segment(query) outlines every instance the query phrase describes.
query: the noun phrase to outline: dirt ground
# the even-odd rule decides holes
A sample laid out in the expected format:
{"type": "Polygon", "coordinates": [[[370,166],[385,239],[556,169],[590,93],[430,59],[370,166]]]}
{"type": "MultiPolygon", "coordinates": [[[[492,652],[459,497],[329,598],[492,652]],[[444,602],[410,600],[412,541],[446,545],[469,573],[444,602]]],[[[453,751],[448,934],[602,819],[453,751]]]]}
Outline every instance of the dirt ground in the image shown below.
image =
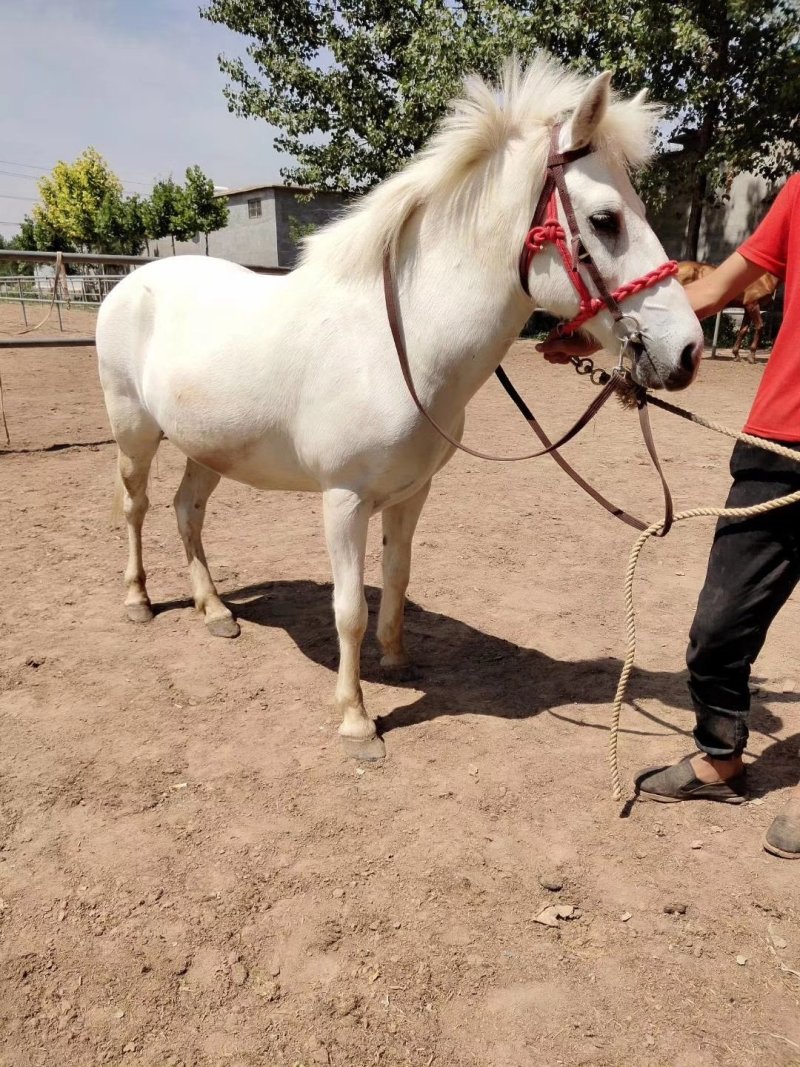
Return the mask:
{"type": "MultiPolygon", "coordinates": [[[[800,770],[798,600],[785,608],[758,663],[752,739],[754,797],[745,807],[633,805],[627,814],[610,797],[605,753],[610,706],[623,652],[622,581],[633,532],[603,515],[548,459],[506,468],[458,455],[438,478],[417,534],[407,621],[421,679],[400,687],[383,684],[373,639],[364,645],[365,698],[385,737],[388,754],[383,766],[359,766],[340,755],[332,706],[336,644],[318,497],[290,493],[265,495],[225,481],[211,500],[205,538],[213,571],[244,627],[238,641],[212,639],[194,613],[171,505],[181,461],[168,443],[160,450],[145,533],[145,561],[158,617],[147,627],[131,625],[123,614],[124,533],[109,526],[114,451],[109,438],[92,349],[0,350],[11,449],[0,455],[0,1064],[4,1067],[107,1064],[156,1067],[369,1067],[538,1067],[582,1064],[689,1067],[800,1064],[800,866],[763,853],[760,839],[800,770]],[[548,903],[574,904],[577,916],[550,928],[533,920],[548,903]]],[[[713,528],[704,520],[684,525],[644,554],[637,586],[640,652],[620,744],[626,783],[639,767],[681,755],[692,743],[682,655],[713,528]]],[[[650,518],[658,513],[658,490],[630,414],[612,404],[566,454],[622,504],[650,518]]],[[[655,429],[680,508],[724,500],[730,442],[654,411],[655,429]]],[[[548,367],[521,342],[506,366],[552,432],[566,425],[594,392],[569,369],[548,367]]],[[[762,368],[708,360],[685,402],[726,424],[741,425],[762,368]]],[[[481,448],[511,450],[529,446],[528,430],[493,381],[470,408],[466,439],[481,448]]],[[[380,528],[376,522],[367,553],[372,627],[379,581],[380,528]]],[[[17,330],[20,310],[3,307],[0,331],[17,330]]],[[[72,312],[67,329],[84,334],[92,316],[72,312]]]]}

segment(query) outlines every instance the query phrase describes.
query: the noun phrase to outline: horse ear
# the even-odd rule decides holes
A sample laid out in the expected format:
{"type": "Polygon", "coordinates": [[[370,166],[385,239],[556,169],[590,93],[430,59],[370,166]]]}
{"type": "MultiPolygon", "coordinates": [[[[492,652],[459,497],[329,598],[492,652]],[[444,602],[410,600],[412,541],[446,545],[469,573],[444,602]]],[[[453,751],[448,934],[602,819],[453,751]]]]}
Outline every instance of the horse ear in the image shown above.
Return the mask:
{"type": "Polygon", "coordinates": [[[604,72],[592,80],[585,91],[574,112],[570,121],[569,138],[569,149],[574,150],[582,148],[590,143],[595,132],[604,117],[610,101],[610,92],[611,72],[604,72]]]}

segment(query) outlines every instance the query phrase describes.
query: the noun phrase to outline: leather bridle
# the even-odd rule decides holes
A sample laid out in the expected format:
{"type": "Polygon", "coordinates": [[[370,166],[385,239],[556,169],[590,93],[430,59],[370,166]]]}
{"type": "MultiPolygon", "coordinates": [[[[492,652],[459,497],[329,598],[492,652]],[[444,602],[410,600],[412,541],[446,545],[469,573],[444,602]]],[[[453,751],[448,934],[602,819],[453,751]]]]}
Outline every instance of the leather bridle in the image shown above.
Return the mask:
{"type": "Polygon", "coordinates": [[[546,176],[520,256],[519,264],[520,282],[525,293],[529,296],[528,277],[532,258],[548,243],[553,243],[558,251],[567,274],[579,297],[579,311],[570,322],[560,324],[556,329],[561,337],[576,331],[605,307],[621,329],[614,332],[622,343],[640,339],[639,331],[628,327],[627,318],[620,307],[621,301],[678,273],[677,261],[670,260],[640,277],[610,292],[590,253],[583,242],[564,174],[566,165],[592,153],[595,149],[590,145],[564,152],[559,151],[558,144],[561,125],[552,126],[546,176]],[[565,215],[571,238],[569,247],[558,216],[559,198],[565,215]],[[581,266],[586,272],[599,296],[593,298],[581,275],[581,266]]]}
{"type": "Polygon", "coordinates": [[[601,379],[602,390],[572,427],[555,442],[551,441],[500,366],[494,371],[506,391],[544,446],[541,450],[516,456],[497,456],[474,449],[455,439],[427,411],[417,393],[410,370],[389,248],[383,252],[383,283],[386,311],[404,381],[416,407],[437,432],[455,448],[481,459],[505,462],[514,462],[550,455],[573,480],[611,514],[640,531],[651,525],[631,515],[609,501],[581,477],[559,453],[558,449],[574,438],[595,416],[610,397],[621,388],[628,392],[635,389],[643,439],[662,485],[665,515],[660,536],[664,536],[672,526],[673,509],[671,496],[656,451],[647,409],[646,390],[634,385],[624,363],[625,358],[642,339],[633,318],[622,311],[619,302],[677,273],[677,263],[672,260],[611,292],[584,244],[564,177],[564,169],[568,164],[589,154],[594,150],[591,145],[563,152],[558,149],[560,125],[554,125],[551,130],[546,178],[520,255],[519,266],[520,284],[529,297],[528,277],[531,260],[548,242],[556,245],[568,276],[579,297],[579,311],[573,319],[556,327],[554,333],[564,336],[575,331],[605,307],[612,316],[621,348],[617,367],[601,379]],[[558,217],[559,198],[572,236],[569,247],[558,217]],[[599,296],[593,298],[581,274],[581,266],[585,269],[599,296]]]}

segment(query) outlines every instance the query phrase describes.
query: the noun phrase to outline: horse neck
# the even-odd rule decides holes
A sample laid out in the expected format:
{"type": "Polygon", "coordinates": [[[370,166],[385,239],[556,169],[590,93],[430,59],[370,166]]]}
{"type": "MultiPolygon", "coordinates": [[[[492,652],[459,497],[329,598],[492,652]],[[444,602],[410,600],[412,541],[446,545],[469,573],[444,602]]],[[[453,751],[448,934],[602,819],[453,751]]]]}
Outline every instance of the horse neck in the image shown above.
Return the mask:
{"type": "Polygon", "coordinates": [[[423,224],[402,243],[398,267],[403,323],[409,357],[418,390],[432,403],[441,403],[445,396],[449,405],[462,409],[496,367],[530,315],[530,304],[523,294],[513,266],[517,248],[524,238],[524,222],[522,227],[499,226],[493,233],[490,226],[481,226],[484,240],[450,227],[423,224]]]}

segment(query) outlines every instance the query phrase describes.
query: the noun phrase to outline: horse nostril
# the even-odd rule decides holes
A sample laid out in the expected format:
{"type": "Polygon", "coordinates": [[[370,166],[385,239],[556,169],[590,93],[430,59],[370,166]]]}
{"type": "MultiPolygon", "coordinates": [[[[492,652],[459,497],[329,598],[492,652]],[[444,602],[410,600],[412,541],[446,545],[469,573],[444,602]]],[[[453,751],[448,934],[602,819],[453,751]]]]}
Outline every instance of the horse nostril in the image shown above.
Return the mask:
{"type": "Polygon", "coordinates": [[[685,346],[681,353],[680,360],[680,365],[682,369],[688,373],[692,373],[695,368],[695,363],[696,345],[691,343],[685,346]]]}

